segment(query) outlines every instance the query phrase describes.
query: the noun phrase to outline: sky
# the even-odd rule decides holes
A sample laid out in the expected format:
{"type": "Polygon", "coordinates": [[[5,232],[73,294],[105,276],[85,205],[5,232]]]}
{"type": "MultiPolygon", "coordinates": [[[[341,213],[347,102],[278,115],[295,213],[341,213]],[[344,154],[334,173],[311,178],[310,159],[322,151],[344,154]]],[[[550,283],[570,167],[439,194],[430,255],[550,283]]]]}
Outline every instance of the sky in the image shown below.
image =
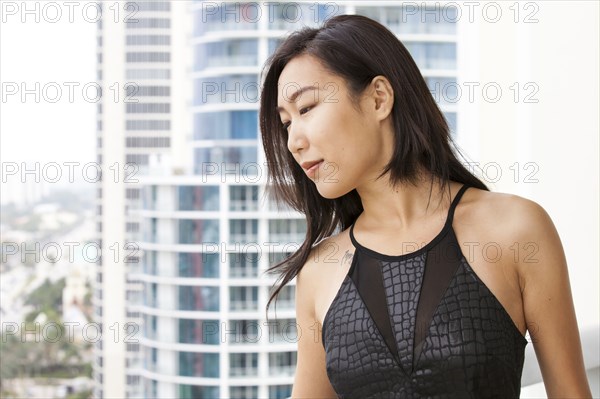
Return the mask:
{"type": "MultiPolygon", "coordinates": [[[[28,10],[34,10],[37,3],[39,12],[23,15],[22,2],[0,1],[1,12],[0,35],[0,79],[2,83],[0,103],[0,155],[3,168],[3,180],[10,184],[15,178],[4,173],[12,162],[18,162],[17,178],[32,180],[34,175],[22,176],[20,162],[40,162],[40,168],[50,162],[57,162],[60,166],[67,162],[77,162],[81,165],[95,161],[95,114],[96,110],[94,85],[88,90],[87,98],[81,88],[87,83],[94,83],[96,79],[96,26],[93,22],[94,9],[88,9],[88,23],[83,15],[83,7],[87,2],[77,2],[70,18],[68,8],[61,2],[28,2],[28,10]],[[38,103],[33,93],[22,98],[22,88],[39,94],[38,103]],[[60,4],[60,19],[55,9],[47,8],[48,3],[60,4]],[[73,87],[71,97],[69,85],[73,87]]],[[[68,184],[67,174],[58,184],[68,184]]]]}

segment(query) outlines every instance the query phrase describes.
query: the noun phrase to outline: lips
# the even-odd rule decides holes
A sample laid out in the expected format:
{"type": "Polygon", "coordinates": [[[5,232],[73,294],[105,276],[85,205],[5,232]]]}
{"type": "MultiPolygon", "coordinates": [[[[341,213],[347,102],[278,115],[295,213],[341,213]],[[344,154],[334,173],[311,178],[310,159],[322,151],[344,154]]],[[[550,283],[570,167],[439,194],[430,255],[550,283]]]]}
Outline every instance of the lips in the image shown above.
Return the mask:
{"type": "Polygon", "coordinates": [[[301,163],[301,167],[306,171],[310,170],[312,167],[318,164],[323,161],[322,158],[321,160],[309,161],[308,161],[301,163]]]}
{"type": "Polygon", "coordinates": [[[307,161],[302,163],[301,166],[304,169],[307,176],[312,179],[316,177],[317,173],[317,171],[320,167],[324,160],[317,160],[313,161],[307,161]]]}

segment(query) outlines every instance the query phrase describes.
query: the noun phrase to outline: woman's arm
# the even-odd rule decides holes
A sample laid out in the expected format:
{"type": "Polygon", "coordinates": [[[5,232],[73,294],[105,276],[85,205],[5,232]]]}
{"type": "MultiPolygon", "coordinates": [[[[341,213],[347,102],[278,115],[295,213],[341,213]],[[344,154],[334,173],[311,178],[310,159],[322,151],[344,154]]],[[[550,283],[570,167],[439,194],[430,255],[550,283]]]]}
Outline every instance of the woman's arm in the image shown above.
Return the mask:
{"type": "Polygon", "coordinates": [[[325,354],[321,338],[321,330],[315,316],[314,299],[314,288],[317,275],[314,270],[319,266],[313,262],[315,258],[312,252],[307,263],[296,277],[296,321],[299,333],[296,373],[291,398],[338,398],[330,383],[325,369],[325,354]]]}
{"type": "Polygon", "coordinates": [[[565,254],[557,231],[551,219],[544,209],[536,203],[519,197],[515,204],[514,222],[518,224],[513,231],[517,231],[519,248],[529,243],[538,252],[529,251],[530,257],[522,257],[518,261],[518,272],[520,277],[525,317],[542,375],[548,398],[591,398],[591,393],[586,376],[578,327],[573,302],[565,254]]]}

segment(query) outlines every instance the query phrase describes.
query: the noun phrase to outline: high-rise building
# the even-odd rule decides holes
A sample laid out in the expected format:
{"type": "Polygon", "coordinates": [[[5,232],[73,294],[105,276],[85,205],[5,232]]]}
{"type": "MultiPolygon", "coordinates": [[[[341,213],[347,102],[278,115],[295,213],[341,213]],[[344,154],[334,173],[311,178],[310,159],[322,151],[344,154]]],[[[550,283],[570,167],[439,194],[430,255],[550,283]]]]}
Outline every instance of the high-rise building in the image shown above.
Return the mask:
{"type": "Polygon", "coordinates": [[[266,171],[258,127],[259,75],[262,65],[288,32],[304,25],[316,26],[335,14],[363,14],[379,21],[396,33],[415,58],[430,88],[436,95],[454,133],[457,129],[457,109],[451,100],[457,77],[457,31],[452,7],[417,7],[415,3],[358,1],[336,3],[196,2],[144,2],[135,17],[145,28],[128,28],[128,23],[105,26],[99,36],[106,59],[101,67],[105,97],[100,107],[99,142],[106,180],[112,164],[123,159],[140,165],[139,184],[104,182],[100,190],[102,249],[112,263],[99,266],[98,280],[106,289],[96,289],[97,316],[101,317],[104,336],[94,368],[99,397],[118,397],[121,392],[129,396],[194,398],[203,397],[251,398],[256,397],[284,398],[290,395],[296,361],[297,336],[294,307],[295,279],[281,293],[276,303],[271,305],[268,325],[264,310],[273,279],[262,272],[291,253],[303,241],[306,228],[303,216],[281,208],[265,197],[266,171]],[[107,102],[112,81],[134,81],[142,94],[137,105],[107,102]],[[114,262],[114,242],[136,241],[140,263],[114,262]],[[114,342],[115,322],[120,326],[131,320],[141,329],[134,343],[114,342]],[[127,147],[149,143],[165,144],[160,149],[127,147]],[[151,154],[164,155],[155,168],[150,165],[151,154]],[[124,129],[129,126],[146,130],[133,132],[124,129]],[[184,32],[187,22],[192,25],[189,35],[184,32]],[[177,50],[182,55],[178,62],[173,55],[177,50]],[[142,115],[128,115],[128,109],[142,115]],[[186,53],[192,62],[188,69],[186,53]]]}
{"type": "MultiPolygon", "coordinates": [[[[136,306],[140,299],[142,283],[134,277],[141,265],[137,241],[140,233],[139,222],[133,211],[139,207],[140,197],[139,177],[148,173],[150,156],[160,157],[174,150],[182,152],[179,147],[183,143],[186,119],[183,112],[186,104],[185,68],[189,66],[185,59],[188,54],[186,39],[189,16],[185,2],[153,1],[110,2],[98,2],[97,6],[102,17],[97,23],[98,73],[97,79],[102,89],[102,97],[97,109],[97,161],[102,171],[102,178],[97,187],[97,232],[102,255],[99,259],[93,298],[95,322],[100,326],[101,339],[96,341],[93,374],[96,384],[94,397],[142,397],[139,373],[140,365],[139,341],[141,318],[136,306]]],[[[175,160],[183,165],[184,159],[180,157],[175,160]]]]}

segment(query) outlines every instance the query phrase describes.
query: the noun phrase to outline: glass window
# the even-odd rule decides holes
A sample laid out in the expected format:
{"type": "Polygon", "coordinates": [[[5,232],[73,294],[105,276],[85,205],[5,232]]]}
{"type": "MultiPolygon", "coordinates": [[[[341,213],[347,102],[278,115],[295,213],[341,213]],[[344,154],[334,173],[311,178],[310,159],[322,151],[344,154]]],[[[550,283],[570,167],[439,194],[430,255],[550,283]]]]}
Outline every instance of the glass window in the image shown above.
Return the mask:
{"type": "Polygon", "coordinates": [[[141,131],[145,130],[156,131],[166,131],[170,130],[171,125],[169,120],[126,120],[126,131],[141,131]]]}
{"type": "Polygon", "coordinates": [[[445,112],[444,115],[446,119],[449,126],[451,136],[454,138],[452,139],[456,138],[457,128],[457,116],[455,112],[445,112]]]}
{"type": "Polygon", "coordinates": [[[251,310],[258,310],[258,287],[254,286],[231,286],[230,289],[230,310],[234,311],[251,310]]]}
{"type": "Polygon", "coordinates": [[[456,104],[460,99],[461,93],[460,88],[457,83],[456,78],[440,77],[429,77],[425,79],[432,95],[438,104],[456,104]]]}
{"type": "Polygon", "coordinates": [[[256,344],[260,339],[260,326],[258,320],[230,320],[227,326],[226,332],[226,336],[229,344],[256,344]]]}
{"type": "Polygon", "coordinates": [[[433,43],[411,42],[405,42],[405,45],[408,50],[420,69],[456,69],[456,43],[433,43]]]}
{"type": "Polygon", "coordinates": [[[269,233],[270,241],[279,242],[280,244],[292,242],[300,244],[304,241],[306,232],[306,220],[302,219],[295,219],[291,220],[287,219],[275,219],[273,220],[269,220],[269,233]]]}
{"type": "Polygon", "coordinates": [[[248,243],[254,243],[257,241],[258,225],[258,220],[254,219],[233,219],[229,221],[230,236],[230,240],[229,240],[231,244],[238,244],[242,245],[248,243]]]}
{"type": "Polygon", "coordinates": [[[194,138],[197,140],[214,139],[226,140],[233,139],[256,139],[258,131],[258,112],[253,110],[246,111],[226,111],[202,113],[196,113],[194,116],[194,138]]]}
{"type": "Polygon", "coordinates": [[[219,377],[219,353],[207,353],[185,352],[179,352],[179,376],[202,377],[219,377]]]}
{"type": "Polygon", "coordinates": [[[139,97],[149,97],[170,96],[170,86],[142,86],[135,84],[130,84],[125,86],[126,96],[133,101],[134,100],[139,97]]]}
{"type": "MultiPolygon", "coordinates": [[[[178,384],[179,388],[179,399],[186,399],[209,398],[211,399],[216,398],[220,398],[220,390],[219,386],[210,386],[188,385],[178,384]]],[[[151,397],[156,397],[155,395],[151,397]]]]}
{"type": "Polygon", "coordinates": [[[126,69],[126,79],[138,79],[159,80],[164,79],[170,79],[170,69],[126,69]]]}
{"type": "Polygon", "coordinates": [[[224,31],[241,30],[256,30],[258,27],[258,22],[261,17],[263,12],[260,8],[259,3],[245,3],[237,2],[233,3],[221,2],[219,3],[215,2],[209,7],[201,7],[196,10],[194,29],[194,36],[202,35],[208,32],[224,30],[224,31]]]}
{"type": "Polygon", "coordinates": [[[230,376],[245,376],[243,377],[258,376],[258,353],[230,353],[230,376]]]}
{"type": "Polygon", "coordinates": [[[218,253],[179,253],[178,258],[178,277],[201,278],[218,278],[219,276],[220,262],[218,253]]]}
{"type": "Polygon", "coordinates": [[[205,320],[183,319],[179,319],[179,343],[200,344],[218,345],[220,342],[219,320],[205,320]]]}
{"type": "Polygon", "coordinates": [[[153,339],[152,340],[156,339],[157,323],[157,317],[151,315],[145,314],[143,315],[144,325],[144,336],[149,339],[153,339]]]}
{"type": "Polygon", "coordinates": [[[230,386],[230,399],[249,399],[258,398],[258,386],[230,386]]]}
{"type": "Polygon", "coordinates": [[[204,311],[219,311],[219,287],[205,286],[178,286],[179,300],[179,305],[177,310],[204,311]]]}
{"type": "Polygon", "coordinates": [[[297,356],[297,352],[278,352],[274,353],[269,353],[269,375],[293,375],[296,366],[297,356]]]}
{"type": "Polygon", "coordinates": [[[179,186],[178,191],[179,205],[178,209],[182,211],[189,211],[193,210],[204,211],[219,211],[219,186],[179,186]]]}
{"type": "Polygon", "coordinates": [[[170,113],[170,103],[126,103],[126,112],[129,113],[170,113]]]}
{"type": "Polygon", "coordinates": [[[207,77],[196,79],[194,83],[194,105],[222,103],[257,103],[259,99],[259,85],[256,74],[238,74],[212,77],[207,77]]]}
{"type": "MultiPolygon", "coordinates": [[[[170,3],[167,1],[136,1],[135,4],[136,8],[134,9],[137,11],[170,11],[170,3]]],[[[126,10],[134,10],[131,7],[126,10]]]]}
{"type": "Polygon", "coordinates": [[[416,4],[403,7],[384,7],[362,6],[356,7],[356,14],[364,15],[383,24],[395,34],[448,34],[452,35],[456,34],[457,8],[451,4],[445,5],[441,5],[438,3],[417,7],[416,4]]]}
{"type": "Polygon", "coordinates": [[[202,43],[195,46],[195,58],[194,69],[198,71],[203,69],[217,67],[240,66],[258,66],[258,39],[229,39],[216,42],[202,43]]]}
{"type": "Polygon", "coordinates": [[[126,61],[130,63],[145,62],[170,62],[170,52],[127,52],[126,57],[126,61]]]}
{"type": "Polygon", "coordinates": [[[257,162],[257,146],[243,147],[235,147],[215,146],[208,148],[196,148],[194,153],[195,159],[195,174],[204,174],[208,171],[212,171],[216,168],[221,171],[221,177],[227,174],[231,176],[236,174],[245,176],[256,175],[260,172],[260,167],[257,162]]]}
{"type": "Polygon", "coordinates": [[[258,277],[258,269],[259,253],[254,253],[246,251],[239,253],[230,253],[226,254],[229,262],[229,269],[230,277],[235,278],[239,278],[258,277]]]}
{"type": "Polygon", "coordinates": [[[302,25],[310,26],[314,26],[339,13],[344,9],[332,3],[322,4],[313,3],[301,4],[294,2],[276,2],[268,6],[269,14],[269,29],[292,30],[298,28],[302,25]]]}
{"type": "Polygon", "coordinates": [[[258,209],[258,186],[234,186],[229,186],[230,200],[230,210],[235,211],[252,211],[258,209]]]}
{"type": "Polygon", "coordinates": [[[268,41],[268,49],[269,55],[273,54],[274,52],[279,46],[283,41],[283,39],[281,38],[269,38],[268,41]]]}
{"type": "Polygon", "coordinates": [[[272,386],[269,386],[269,398],[274,399],[285,399],[290,397],[291,395],[292,385],[276,385],[272,386]]]}
{"type": "Polygon", "coordinates": [[[170,45],[170,35],[126,35],[126,44],[129,45],[170,45]]]}
{"type": "Polygon", "coordinates": [[[219,220],[208,220],[196,219],[192,220],[188,219],[180,219],[178,223],[179,238],[178,243],[183,244],[191,244],[214,243],[219,242],[219,220]]]}
{"type": "MultiPolygon", "coordinates": [[[[179,384],[179,399],[196,399],[200,398],[205,399],[220,399],[221,397],[220,391],[218,386],[213,387],[206,385],[202,386],[198,385],[185,385],[179,384]]],[[[157,396],[146,396],[154,398],[157,396]]]]}
{"type": "Polygon", "coordinates": [[[170,28],[170,18],[125,18],[126,28],[129,29],[157,28],[170,28]]]}

